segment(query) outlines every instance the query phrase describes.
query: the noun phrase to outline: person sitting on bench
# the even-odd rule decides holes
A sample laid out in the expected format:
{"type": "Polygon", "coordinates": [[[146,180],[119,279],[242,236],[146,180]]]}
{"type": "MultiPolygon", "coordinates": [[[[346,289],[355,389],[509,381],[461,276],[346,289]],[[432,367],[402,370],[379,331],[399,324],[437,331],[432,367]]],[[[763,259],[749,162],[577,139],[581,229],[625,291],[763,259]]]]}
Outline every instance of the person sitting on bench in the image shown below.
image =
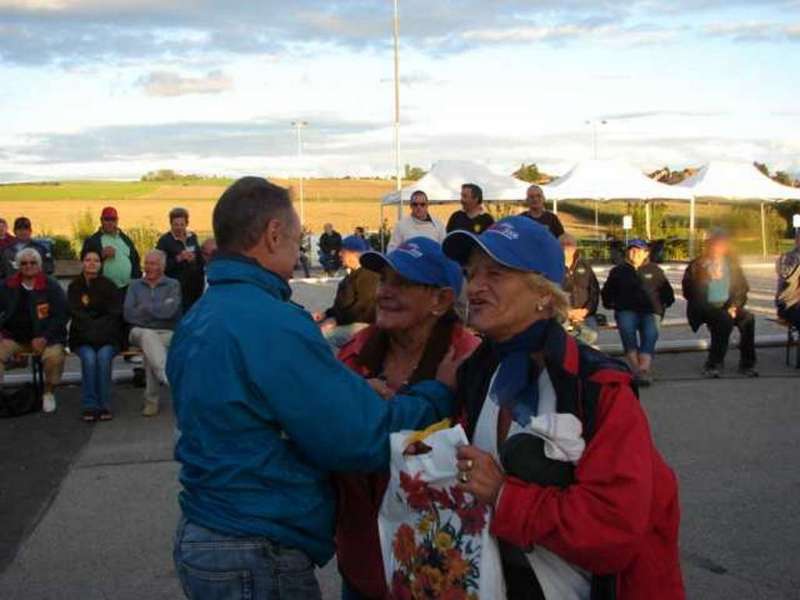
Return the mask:
{"type": "Polygon", "coordinates": [[[778,317],[789,323],[792,327],[800,329],[800,229],[797,229],[795,237],[795,247],[780,257],[776,266],[778,277],[776,300],[777,311],[778,317]]]}
{"type": "Polygon", "coordinates": [[[722,371],[731,333],[735,327],[739,329],[741,337],[739,372],[748,377],[756,377],[755,320],[753,314],[745,309],[749,287],[740,264],[733,253],[728,233],[721,229],[714,229],[706,242],[704,253],[690,263],[684,274],[682,284],[684,298],[687,302],[687,317],[692,330],[696,332],[702,324],[706,324],[711,336],[711,342],[707,359],[702,373],[708,378],[719,378],[722,371]]]}
{"type": "Polygon", "coordinates": [[[143,415],[149,417],[158,415],[159,409],[160,385],[168,385],[165,370],[167,354],[174,330],[182,315],[181,289],[179,281],[165,276],[166,254],[159,250],[153,250],[145,256],[143,278],[132,281],[127,292],[124,305],[124,318],[132,327],[129,338],[131,344],[142,349],[146,376],[143,415]]]}
{"type": "Polygon", "coordinates": [[[5,362],[14,355],[21,352],[32,353],[42,358],[44,376],[44,393],[42,399],[42,408],[45,413],[53,413],[56,409],[54,389],[61,381],[65,361],[64,344],[66,340],[66,328],[69,317],[65,293],[57,281],[43,272],[42,257],[37,250],[31,247],[25,247],[14,257],[20,271],[6,279],[0,287],[0,384],[2,384],[5,362]]]}

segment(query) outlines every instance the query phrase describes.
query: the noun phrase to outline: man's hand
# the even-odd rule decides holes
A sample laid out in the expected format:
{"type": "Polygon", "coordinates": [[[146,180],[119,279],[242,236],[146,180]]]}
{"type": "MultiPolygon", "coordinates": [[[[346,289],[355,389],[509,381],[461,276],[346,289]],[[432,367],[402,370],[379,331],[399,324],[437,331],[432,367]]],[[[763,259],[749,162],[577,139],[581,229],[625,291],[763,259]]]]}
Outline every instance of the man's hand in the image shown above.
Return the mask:
{"type": "Polygon", "coordinates": [[[42,354],[45,349],[47,345],[47,340],[43,337],[37,337],[32,340],[31,344],[33,351],[37,354],[42,354]]]}
{"type": "Polygon", "coordinates": [[[384,380],[376,378],[372,378],[367,380],[367,382],[374,391],[385,400],[392,398],[396,393],[388,386],[384,380]]]}
{"type": "Polygon", "coordinates": [[[578,308],[574,309],[570,309],[568,312],[568,317],[570,321],[578,323],[583,322],[588,314],[588,310],[584,308],[578,308]]]}
{"type": "Polygon", "coordinates": [[[325,318],[325,313],[321,311],[316,311],[312,313],[312,317],[314,321],[318,323],[324,320],[325,318]]]}
{"type": "Polygon", "coordinates": [[[488,505],[495,505],[505,480],[505,475],[492,456],[473,446],[461,446],[457,452],[459,476],[459,487],[475,496],[481,502],[488,505]]]}
{"type": "Polygon", "coordinates": [[[337,325],[337,321],[331,317],[320,322],[319,326],[322,332],[323,333],[327,333],[333,330],[337,325]]]}
{"type": "Polygon", "coordinates": [[[455,354],[455,350],[452,346],[439,364],[436,375],[436,379],[452,390],[456,389],[456,377],[458,369],[464,361],[468,358],[470,353],[462,356],[456,359],[455,354]]]}
{"type": "Polygon", "coordinates": [[[736,318],[738,314],[738,308],[734,306],[732,306],[728,308],[728,313],[732,319],[736,319],[736,318]]]}
{"type": "Polygon", "coordinates": [[[185,261],[190,263],[195,262],[196,258],[196,256],[195,252],[187,250],[186,250],[182,253],[185,261]]]}
{"type": "Polygon", "coordinates": [[[112,246],[107,246],[102,249],[102,257],[104,260],[114,258],[116,253],[116,249],[112,246]]]}

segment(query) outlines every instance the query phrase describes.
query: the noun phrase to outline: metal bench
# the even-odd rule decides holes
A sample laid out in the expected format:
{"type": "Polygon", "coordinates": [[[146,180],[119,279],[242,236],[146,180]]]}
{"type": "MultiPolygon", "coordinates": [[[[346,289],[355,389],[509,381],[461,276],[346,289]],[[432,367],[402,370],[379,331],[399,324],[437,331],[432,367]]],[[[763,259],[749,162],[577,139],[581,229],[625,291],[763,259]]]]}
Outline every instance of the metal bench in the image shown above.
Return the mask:
{"type": "Polygon", "coordinates": [[[787,366],[791,366],[791,351],[793,346],[795,349],[795,368],[800,370],[800,330],[791,323],[783,319],[777,318],[768,318],[767,320],[782,327],[785,327],[787,331],[787,337],[785,353],[785,361],[787,366]]]}

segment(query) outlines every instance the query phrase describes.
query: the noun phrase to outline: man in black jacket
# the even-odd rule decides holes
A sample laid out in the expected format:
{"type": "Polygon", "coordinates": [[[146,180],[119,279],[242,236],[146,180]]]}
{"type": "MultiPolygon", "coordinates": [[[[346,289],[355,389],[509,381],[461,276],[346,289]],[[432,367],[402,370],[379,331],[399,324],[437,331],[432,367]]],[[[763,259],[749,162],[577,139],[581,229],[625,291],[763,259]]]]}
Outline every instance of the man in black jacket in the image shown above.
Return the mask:
{"type": "Polygon", "coordinates": [[[132,280],[141,278],[142,274],[139,255],[131,239],[118,228],[118,214],[115,208],[107,207],[102,210],[100,229],[84,241],[81,253],[82,256],[91,251],[99,253],[103,261],[102,275],[114,282],[123,295],[132,280]]]}
{"type": "Polygon", "coordinates": [[[566,270],[564,281],[562,285],[563,289],[570,297],[570,308],[568,312],[567,330],[574,336],[587,344],[591,345],[595,343],[598,336],[596,314],[599,302],[599,283],[591,266],[582,258],[578,249],[576,239],[567,233],[560,237],[560,242],[564,253],[566,270]]]}
{"type": "Polygon", "coordinates": [[[447,222],[446,229],[447,233],[460,230],[467,231],[478,235],[487,229],[494,223],[494,218],[483,208],[483,191],[481,187],[472,183],[464,183],[461,189],[461,200],[462,210],[457,211],[452,214],[447,222]]]}
{"type": "Polygon", "coordinates": [[[56,403],[53,390],[61,381],[65,359],[64,348],[67,333],[66,328],[69,317],[66,296],[58,281],[42,272],[42,256],[33,248],[25,248],[18,253],[17,260],[19,271],[0,285],[0,385],[4,375],[4,363],[17,352],[32,352],[41,356],[44,369],[44,380],[43,411],[49,413],[55,411],[56,403]]]}
{"type": "Polygon", "coordinates": [[[342,235],[335,231],[331,223],[324,224],[324,232],[320,237],[318,242],[319,250],[319,261],[325,272],[330,276],[336,273],[341,266],[341,262],[339,254],[342,247],[342,235]]]}
{"type": "Polygon", "coordinates": [[[715,230],[707,241],[704,254],[689,263],[682,281],[683,295],[687,302],[687,317],[692,330],[696,332],[702,324],[706,324],[712,337],[709,352],[703,371],[705,376],[712,378],[720,377],[733,328],[738,328],[740,333],[740,355],[739,372],[749,377],[756,377],[755,320],[753,314],[745,309],[749,287],[740,264],[731,251],[729,236],[722,230],[715,230]]]}
{"type": "Polygon", "coordinates": [[[349,272],[339,285],[333,305],[323,313],[316,313],[314,317],[320,324],[323,335],[334,349],[338,349],[359,331],[375,321],[376,293],[380,277],[377,273],[361,267],[360,260],[361,254],[369,249],[367,242],[358,236],[353,235],[343,239],[340,254],[342,262],[349,272]]]}

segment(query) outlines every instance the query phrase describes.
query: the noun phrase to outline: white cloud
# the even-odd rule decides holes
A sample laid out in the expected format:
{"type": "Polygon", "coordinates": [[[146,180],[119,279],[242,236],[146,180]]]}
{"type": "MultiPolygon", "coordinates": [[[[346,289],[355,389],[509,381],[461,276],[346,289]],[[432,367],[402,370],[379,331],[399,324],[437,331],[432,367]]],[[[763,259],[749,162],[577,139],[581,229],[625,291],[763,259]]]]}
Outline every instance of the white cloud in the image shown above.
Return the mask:
{"type": "Polygon", "coordinates": [[[214,70],[205,75],[196,77],[182,76],[176,73],[165,71],[155,71],[141,78],[138,83],[148,95],[160,97],[172,97],[196,94],[217,94],[232,90],[234,86],[232,78],[225,74],[220,70],[214,70]]]}

